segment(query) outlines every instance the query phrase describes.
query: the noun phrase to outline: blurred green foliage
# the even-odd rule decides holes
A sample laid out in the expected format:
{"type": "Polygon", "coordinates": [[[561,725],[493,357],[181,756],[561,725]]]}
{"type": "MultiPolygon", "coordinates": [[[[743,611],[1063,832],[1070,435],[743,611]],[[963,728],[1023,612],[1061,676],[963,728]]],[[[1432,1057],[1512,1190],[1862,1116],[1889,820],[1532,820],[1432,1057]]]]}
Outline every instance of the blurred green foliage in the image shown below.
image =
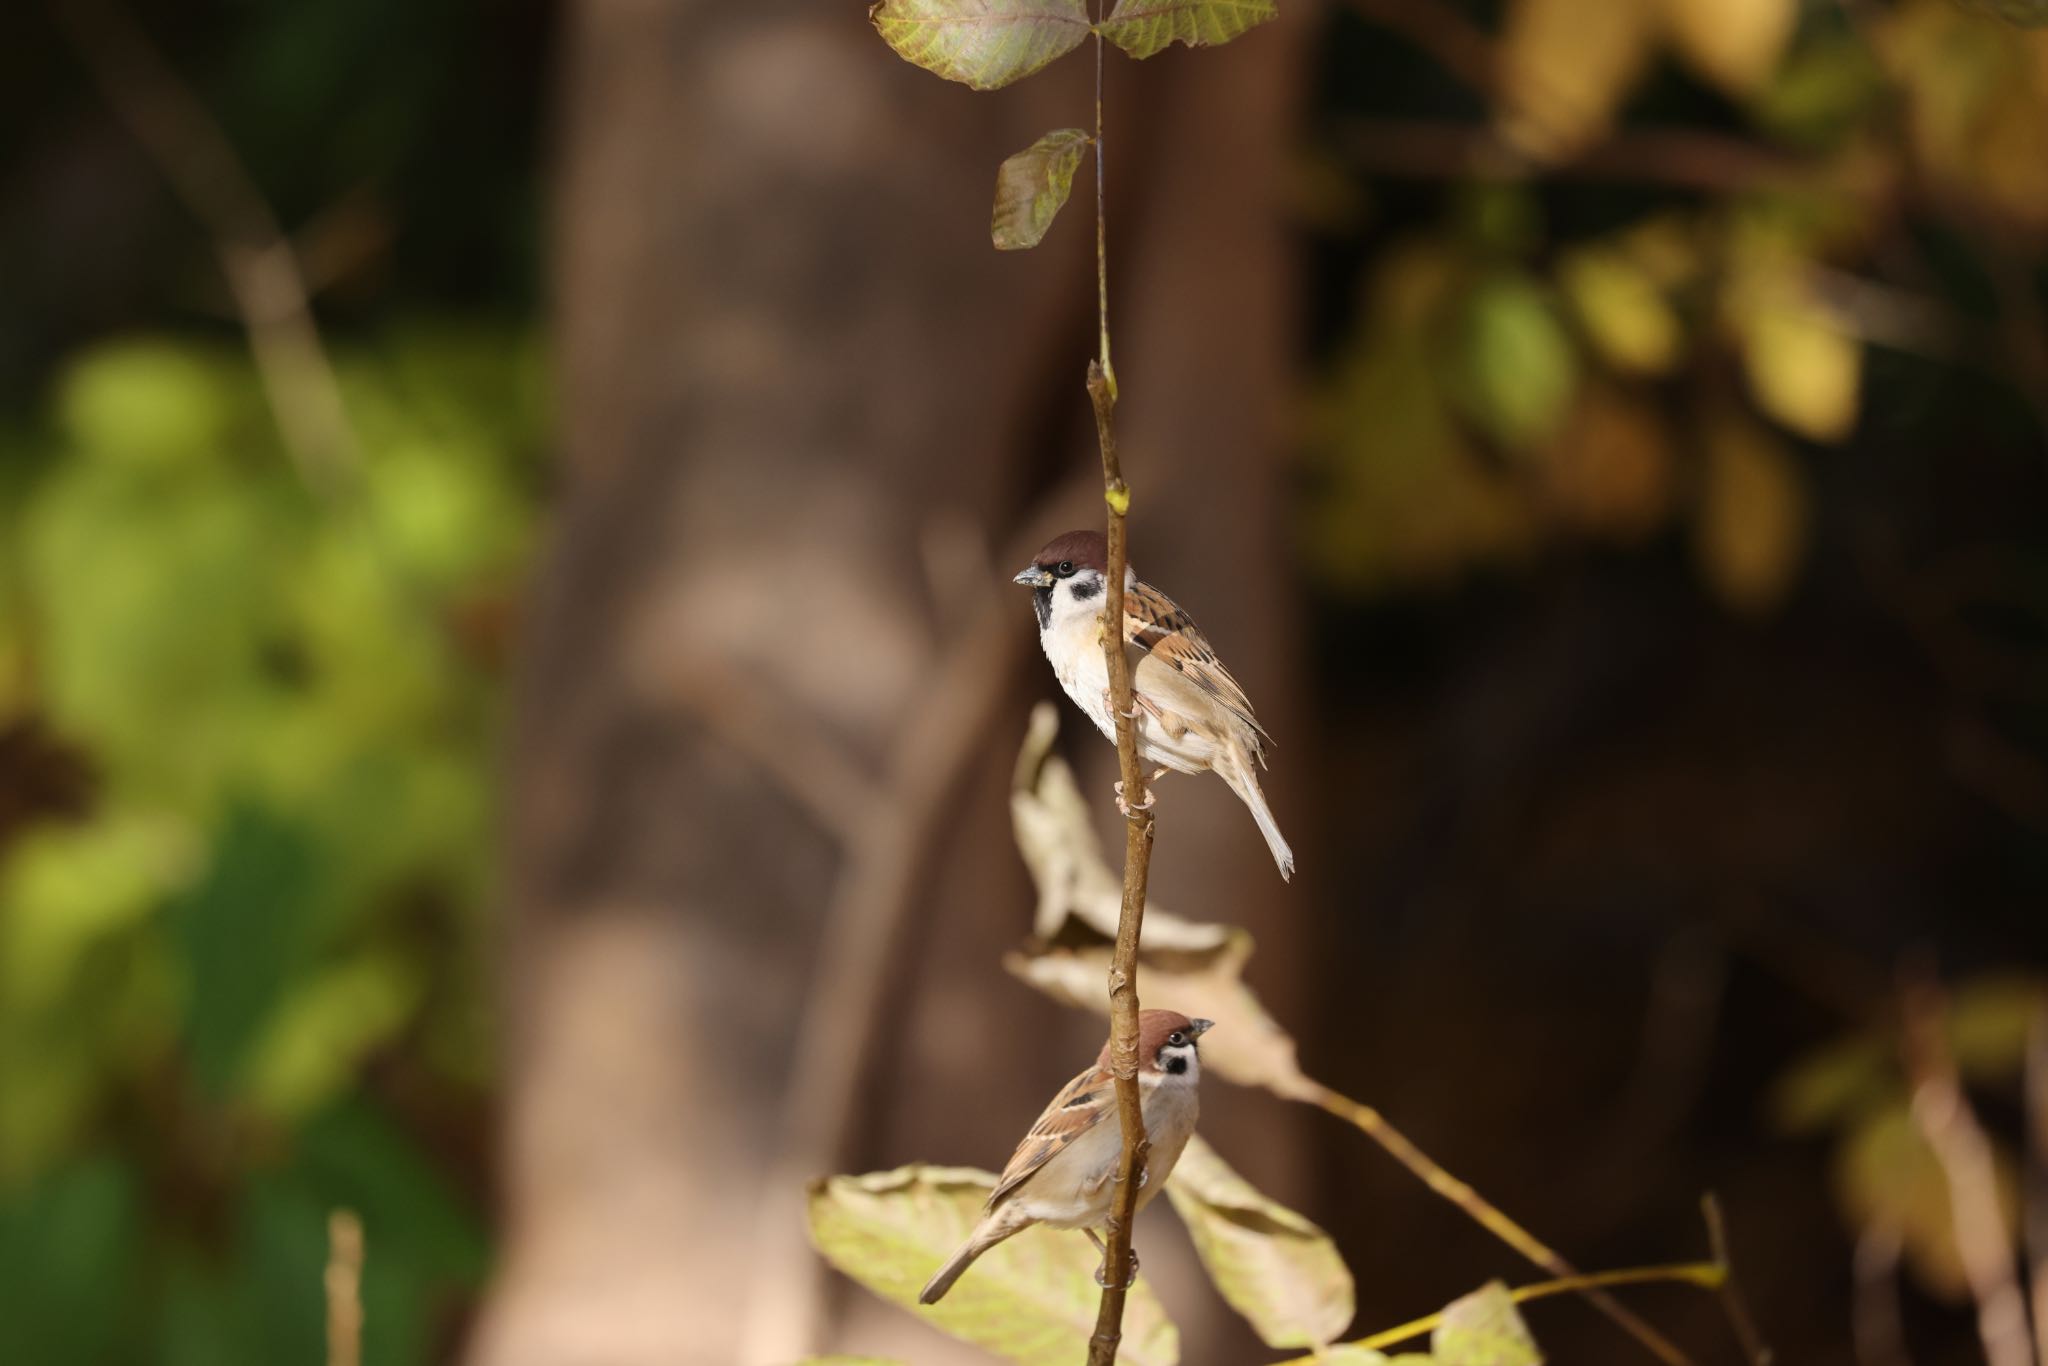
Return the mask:
{"type": "Polygon", "coordinates": [[[42,765],[76,771],[79,797],[0,833],[0,1328],[34,1362],[316,1360],[321,1349],[326,1222],[332,1208],[353,1207],[367,1225],[367,1360],[427,1361],[458,1294],[481,1277],[486,1244],[475,1194],[449,1178],[476,1157],[446,1118],[478,1107],[491,1067],[483,976],[491,765],[508,626],[534,520],[544,387],[540,351],[528,331],[416,323],[343,348],[336,363],[362,459],[331,498],[312,493],[280,444],[264,392],[240,346],[157,336],[107,341],[66,363],[41,418],[14,433],[0,554],[0,729],[42,765]]]}

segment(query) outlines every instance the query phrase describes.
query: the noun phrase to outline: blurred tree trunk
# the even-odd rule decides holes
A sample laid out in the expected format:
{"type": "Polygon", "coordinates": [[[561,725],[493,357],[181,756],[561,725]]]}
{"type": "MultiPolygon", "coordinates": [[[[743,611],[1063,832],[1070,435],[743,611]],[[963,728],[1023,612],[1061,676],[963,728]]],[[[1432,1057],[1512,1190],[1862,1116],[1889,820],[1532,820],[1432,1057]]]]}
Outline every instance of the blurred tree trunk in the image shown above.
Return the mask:
{"type": "MultiPolygon", "coordinates": [[[[477,1366],[734,1361],[803,1347],[745,1327],[763,1248],[800,1240],[796,1199],[760,1229],[806,1005],[845,963],[816,961],[849,830],[833,828],[831,795],[767,770],[730,726],[766,715],[795,767],[844,797],[846,767],[886,783],[891,759],[941,707],[932,683],[988,611],[977,604],[1048,490],[1071,487],[1065,521],[1095,520],[1092,443],[1080,375],[1093,333],[1087,231],[1076,220],[1031,256],[997,256],[984,232],[996,162],[1049,127],[1084,121],[1087,65],[1077,60],[1010,92],[980,97],[898,62],[850,5],[583,0],[571,7],[558,193],[557,316],[564,464],[558,523],[531,617],[507,808],[505,1256],[473,1348],[477,1366]]],[[[1299,793],[1312,790],[1278,502],[1292,316],[1281,202],[1302,22],[1302,14],[1221,52],[1112,67],[1113,283],[1139,566],[1193,604],[1290,747],[1272,791],[1307,867],[1315,845],[1299,793]]],[[[1009,839],[1004,793],[1026,701],[1050,693],[1024,601],[1002,597],[1001,654],[944,794],[945,836],[912,863],[918,929],[880,987],[879,1058],[837,1156],[866,1165],[926,1158],[999,1165],[1036,1106],[1101,1038],[1102,1025],[1039,1001],[1002,975],[998,954],[1028,928],[1029,891],[1009,839]],[[1001,1049],[1015,1050],[1015,1075],[988,1068],[1001,1049]]],[[[1218,784],[1185,780],[1165,788],[1154,889],[1175,910],[1248,923],[1265,945],[1254,979],[1276,1001],[1302,982],[1292,944],[1308,895],[1282,889],[1250,824],[1218,784]]],[[[1223,1093],[1206,1126],[1250,1172],[1284,1190],[1305,1180],[1296,1129],[1223,1093]]],[[[944,1352],[906,1315],[871,1322],[865,1313],[839,1336],[903,1333],[921,1362],[944,1352]]],[[[1189,1323],[1192,1361],[1210,1326],[1189,1323]]]]}

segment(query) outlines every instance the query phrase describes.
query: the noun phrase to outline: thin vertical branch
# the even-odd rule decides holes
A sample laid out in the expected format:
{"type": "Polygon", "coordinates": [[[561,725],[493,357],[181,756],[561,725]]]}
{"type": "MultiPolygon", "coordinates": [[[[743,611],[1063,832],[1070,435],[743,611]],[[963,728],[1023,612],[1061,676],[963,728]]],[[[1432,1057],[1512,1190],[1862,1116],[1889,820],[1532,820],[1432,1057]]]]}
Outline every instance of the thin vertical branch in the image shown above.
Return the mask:
{"type": "Polygon", "coordinates": [[[351,1210],[333,1210],[328,1223],[329,1253],[323,1278],[326,1306],[327,1366],[360,1366],[363,1317],[360,1289],[364,1252],[364,1238],[361,1220],[351,1210]]]}
{"type": "Polygon", "coordinates": [[[1751,1366],[1771,1366],[1775,1356],[1763,1339],[1740,1288],[1732,1263],[1724,1219],[1718,1198],[1709,1192],[1702,1200],[1702,1213],[1707,1227],[1713,1261],[1724,1273],[1719,1286],[1719,1296],[1734,1332],[1751,1366]]]}
{"type": "Polygon", "coordinates": [[[1902,1252],[1902,1238],[1896,1226],[1885,1224],[1867,1228],[1856,1244],[1853,1261],[1852,1333],[1858,1366],[1913,1366],[1907,1350],[1897,1286],[1902,1252]]]}
{"type": "Polygon", "coordinates": [[[120,120],[155,163],[187,210],[211,233],[220,267],[243,323],[259,376],[288,450],[307,485],[326,497],[343,492],[359,461],[357,440],[343,404],[340,386],[314,321],[306,281],[293,246],[223,131],[130,16],[112,0],[57,0],[54,9],[120,120]]]}
{"type": "Polygon", "coordinates": [[[1130,491],[1122,476],[1112,423],[1117,392],[1111,360],[1108,313],[1103,111],[1104,38],[1096,31],[1095,139],[1099,353],[1088,369],[1087,387],[1096,420],[1107,509],[1107,580],[1102,627],[1124,800],[1127,807],[1124,892],[1108,985],[1112,1026],[1111,1057],[1123,1146],[1104,1256],[1104,1287],[1088,1355],[1089,1366],[1114,1366],[1120,1342],[1122,1320],[1132,1265],[1131,1228],[1148,1148],[1138,1083],[1138,953],[1154,829],[1137,749],[1130,662],[1123,631],[1130,491]]]}
{"type": "Polygon", "coordinates": [[[1941,990],[1928,977],[1908,977],[1903,992],[1906,1062],[1913,1082],[1912,1113],[1922,1135],[1938,1159],[1946,1177],[1957,1246],[1976,1306],[1980,1339],[1990,1366],[2034,1366],[2035,1358],[2007,1220],[2001,1207],[1991,1145],[1962,1091],[1944,1031],[1941,990]]]}

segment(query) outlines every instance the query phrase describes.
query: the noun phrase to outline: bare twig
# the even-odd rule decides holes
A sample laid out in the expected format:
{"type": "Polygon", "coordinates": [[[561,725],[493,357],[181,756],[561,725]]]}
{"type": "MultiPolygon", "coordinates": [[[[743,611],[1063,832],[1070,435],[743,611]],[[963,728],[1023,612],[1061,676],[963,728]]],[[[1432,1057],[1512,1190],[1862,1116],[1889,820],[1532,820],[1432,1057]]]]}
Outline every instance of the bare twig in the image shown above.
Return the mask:
{"type": "Polygon", "coordinates": [[[112,0],[55,0],[55,10],[119,118],[152,158],[186,208],[213,235],[215,251],[244,326],[264,389],[287,447],[307,485],[325,495],[336,494],[356,466],[358,445],[342,401],[340,388],[313,319],[305,280],[294,248],[220,127],[126,12],[112,0]]]}
{"type": "MultiPolygon", "coordinates": [[[[1688,1284],[1707,1289],[1720,1289],[1726,1284],[1726,1268],[1718,1261],[1645,1267],[1571,1276],[1511,1289],[1508,1295],[1517,1304],[1567,1294],[1583,1294],[1615,1288],[1657,1283],[1688,1284]]],[[[1417,1338],[1435,1330],[1443,1322],[1443,1310],[1343,1345],[1368,1350],[1379,1350],[1417,1338]]],[[[1284,1361],[1277,1366],[1309,1366],[1323,1359],[1319,1354],[1284,1361]]]]}
{"type": "Polygon", "coordinates": [[[1976,1306],[1979,1334],[1990,1366],[2033,1366],[2034,1358],[2009,1230],[2000,1205],[1992,1148],[1964,1095],[1944,1033],[1942,994],[1929,977],[1909,977],[1902,992],[1906,1064],[1913,1083],[1912,1112],[1920,1131],[1940,1163],[1947,1180],[1957,1246],[1976,1306]]]}
{"type": "Polygon", "coordinates": [[[1095,141],[1099,352],[1088,368],[1087,387],[1097,426],[1107,510],[1107,586],[1101,620],[1124,801],[1127,810],[1124,888],[1108,986],[1112,1027],[1111,1058],[1123,1147],[1104,1254],[1104,1287],[1088,1355],[1089,1366],[1114,1366],[1130,1275],[1132,1224],[1148,1149],[1138,1082],[1139,1008],[1137,955],[1146,897],[1154,825],[1137,747],[1130,661],[1123,633],[1130,491],[1122,475],[1112,422],[1117,390],[1111,356],[1108,304],[1103,116],[1103,67],[1105,39],[1096,31],[1095,141]]]}
{"type": "Polygon", "coordinates": [[[1752,1366],[1770,1366],[1775,1356],[1762,1338],[1743,1295],[1731,1261],[1725,1224],[1718,1199],[1711,1192],[1702,1198],[1702,1213],[1707,1227],[1713,1261],[1724,1272],[1719,1286],[1720,1298],[1738,1341],[1752,1366]]]}
{"type": "MultiPolygon", "coordinates": [[[[806,997],[781,1124],[780,1151],[764,1183],[755,1275],[746,1314],[743,1360],[793,1360],[815,1349],[823,1315],[824,1268],[802,1237],[805,1182],[839,1165],[872,1067],[893,962],[899,961],[919,880],[953,813],[949,800],[981,746],[1029,639],[992,589],[959,619],[971,623],[927,675],[932,681],[893,743],[883,785],[849,833],[841,874],[820,927],[815,984],[806,997]]],[[[1055,511],[1071,502],[1064,489],[1048,498],[1048,515],[1032,519],[1030,549],[1043,542],[1055,511]]]]}
{"type": "Polygon", "coordinates": [[[1369,21],[1400,33],[1477,94],[1489,98],[1497,92],[1499,81],[1499,61],[1493,37],[1459,11],[1437,0],[1351,0],[1351,8],[1369,21]]]}
{"type": "Polygon", "coordinates": [[[326,1309],[327,1366],[360,1366],[363,1317],[360,1289],[364,1252],[364,1235],[359,1217],[350,1210],[333,1210],[328,1221],[329,1254],[323,1278],[326,1309]]]}
{"type": "MultiPolygon", "coordinates": [[[[809,1179],[840,1167],[873,1068],[891,975],[919,904],[917,883],[949,825],[951,796],[975,758],[1031,637],[1005,609],[1000,589],[985,585],[954,619],[970,623],[928,672],[929,690],[905,713],[916,720],[898,731],[879,784],[852,772],[841,776],[847,790],[818,813],[822,823],[845,818],[843,867],[821,925],[817,974],[798,1025],[794,1067],[785,1089],[778,1152],[765,1183],[740,1360],[793,1361],[817,1349],[824,1316],[826,1271],[803,1237],[803,1192],[809,1179]],[[862,811],[841,810],[857,782],[871,792],[862,811]]],[[[755,752],[770,745],[764,717],[741,721],[732,700],[689,693],[702,718],[786,785],[804,783],[789,755],[755,752]]],[[[1077,477],[1048,494],[1009,549],[1020,560],[1070,520],[1088,482],[1077,477]]],[[[796,735],[813,722],[785,713],[773,718],[777,735],[796,735]]]]}
{"type": "MultiPolygon", "coordinates": [[[[1489,127],[1456,121],[1413,119],[1355,119],[1338,126],[1338,145],[1354,165],[1379,173],[1422,179],[1518,180],[1540,178],[1646,184],[1721,194],[1777,188],[1813,188],[1829,172],[1808,162],[1741,139],[1706,131],[1679,127],[1629,129],[1556,163],[1532,161],[1489,127]]],[[[1842,180],[1840,187],[1853,193],[1871,188],[1842,180]]]]}
{"type": "Polygon", "coordinates": [[[742,676],[737,670],[709,658],[697,657],[669,684],[670,695],[718,737],[775,780],[784,793],[845,846],[853,848],[874,825],[876,814],[889,805],[889,798],[846,745],[804,709],[778,697],[756,677],[742,676]]]}
{"type": "MultiPolygon", "coordinates": [[[[1306,1078],[1289,1093],[1355,1126],[1436,1192],[1523,1256],[1562,1281],[1580,1282],[1582,1274],[1561,1256],[1432,1159],[1374,1109],[1306,1078]]],[[[1689,1359],[1661,1333],[1597,1285],[1582,1287],[1586,1298],[1668,1366],[1685,1366],[1689,1359]]]]}

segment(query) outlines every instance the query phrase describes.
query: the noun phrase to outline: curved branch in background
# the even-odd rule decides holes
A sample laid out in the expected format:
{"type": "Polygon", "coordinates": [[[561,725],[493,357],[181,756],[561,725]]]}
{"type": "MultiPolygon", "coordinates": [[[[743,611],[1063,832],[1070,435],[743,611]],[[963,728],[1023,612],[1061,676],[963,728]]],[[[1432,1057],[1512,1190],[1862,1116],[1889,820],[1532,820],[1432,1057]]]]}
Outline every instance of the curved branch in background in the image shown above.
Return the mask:
{"type": "MultiPolygon", "coordinates": [[[[842,871],[820,929],[815,986],[806,999],[784,1101],[779,1154],[764,1183],[755,1259],[761,1270],[752,1280],[740,1360],[791,1361],[816,1350],[823,1325],[828,1268],[811,1250],[802,1213],[807,1182],[841,1166],[876,1059],[892,963],[899,962],[920,879],[953,813],[950,801],[983,741],[1030,639],[993,588],[953,618],[969,624],[947,647],[930,675],[931,683],[893,743],[882,782],[859,780],[866,793],[858,810],[846,805],[857,789],[843,780],[841,799],[811,808],[844,844],[842,871]]],[[[789,737],[813,723],[788,714],[750,726],[750,738],[725,730],[788,787],[805,785],[787,750],[789,737]]],[[[1020,560],[1057,531],[1081,486],[1074,480],[1053,493],[1012,549],[1020,560]]],[[[835,745],[820,732],[819,746],[835,745]]]]}
{"type": "Polygon", "coordinates": [[[220,127],[131,17],[112,0],[57,0],[54,11],[122,123],[153,160],[185,207],[212,235],[216,255],[247,335],[263,387],[290,455],[307,485],[323,497],[339,494],[357,466],[359,446],[342,401],[340,387],[312,316],[309,292],[294,248],[220,127]]]}
{"type": "Polygon", "coordinates": [[[1494,37],[1461,12],[1435,0],[1350,0],[1350,7],[1364,19],[1402,35],[1477,94],[1490,98],[1498,91],[1500,65],[1494,37]]]}
{"type": "Polygon", "coordinates": [[[1992,1149],[1962,1090],[1945,1034],[1942,992],[1929,978],[1909,976],[1901,992],[1906,1064],[1912,1083],[1911,1111],[1920,1132],[1936,1156],[1947,1179],[1957,1248],[1976,1304],[1979,1333],[1990,1366],[2034,1366],[2026,1310],[2006,1222],[2000,1207],[1992,1149]]]}
{"type": "Polygon", "coordinates": [[[1668,1366],[1687,1366],[1688,1358],[1655,1328],[1612,1296],[1599,1283],[1591,1283],[1567,1259],[1521,1227],[1467,1184],[1439,1165],[1374,1109],[1305,1077],[1282,1092],[1316,1106],[1358,1128],[1433,1190],[1526,1258],[1582,1292],[1588,1300],[1668,1366]]]}
{"type": "MultiPolygon", "coordinates": [[[[1724,1289],[1728,1279],[1728,1267],[1717,1261],[1645,1267],[1579,1275],[1508,1289],[1508,1299],[1517,1304],[1568,1294],[1591,1295],[1608,1289],[1649,1284],[1686,1284],[1707,1289],[1724,1289]]],[[[1436,1330],[1446,1315],[1440,1311],[1342,1345],[1372,1352],[1407,1342],[1436,1330]]],[[[1278,1366],[1314,1366],[1327,1358],[1321,1353],[1282,1361],[1278,1366]]]]}
{"type": "Polygon", "coordinates": [[[1897,1288],[1904,1242],[1895,1225],[1873,1225],[1859,1237],[1853,1256],[1852,1334],[1859,1366],[1913,1366],[1907,1348],[1897,1288]]]}

